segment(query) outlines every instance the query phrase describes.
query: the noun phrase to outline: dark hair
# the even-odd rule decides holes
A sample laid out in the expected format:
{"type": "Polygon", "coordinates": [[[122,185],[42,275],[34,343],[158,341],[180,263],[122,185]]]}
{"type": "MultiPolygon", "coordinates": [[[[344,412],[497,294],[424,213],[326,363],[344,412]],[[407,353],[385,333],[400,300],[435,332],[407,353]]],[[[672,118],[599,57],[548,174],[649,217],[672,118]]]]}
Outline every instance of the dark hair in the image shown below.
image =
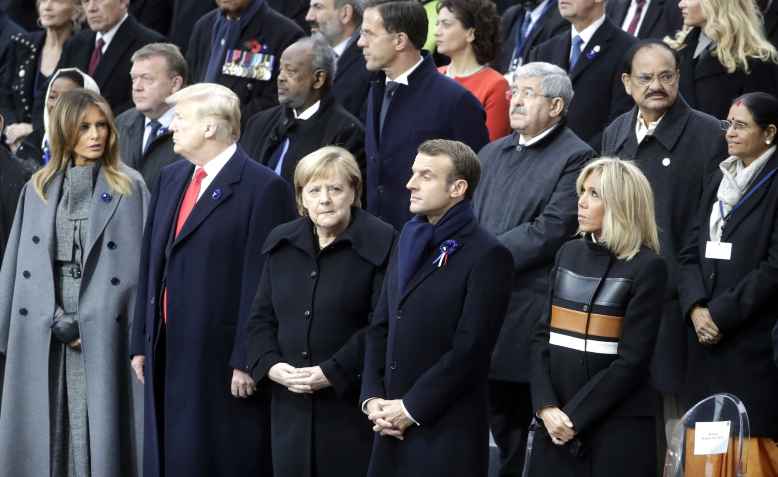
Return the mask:
{"type": "Polygon", "coordinates": [[[449,177],[449,182],[459,179],[465,180],[468,184],[465,199],[472,199],[475,190],[479,182],[481,173],[480,162],[475,152],[467,145],[459,141],[440,139],[434,139],[426,141],[419,146],[418,153],[424,154],[430,156],[446,156],[451,160],[453,167],[452,173],[449,177]]]}
{"type": "Polygon", "coordinates": [[[385,30],[390,33],[403,33],[407,35],[410,41],[416,49],[421,50],[426,42],[428,27],[428,21],[425,9],[421,4],[416,1],[376,0],[366,0],[364,9],[376,8],[382,19],[385,30]]]}
{"type": "Polygon", "coordinates": [[[669,45],[658,39],[648,39],[644,40],[641,40],[634,44],[626,53],[624,57],[624,62],[623,69],[626,74],[631,74],[632,70],[632,64],[637,53],[641,50],[647,48],[652,48],[654,47],[663,49],[670,53],[674,60],[676,69],[680,68],[680,59],[679,52],[671,47],[669,45]]]}
{"type": "Polygon", "coordinates": [[[83,75],[78,72],[74,70],[65,70],[60,72],[55,76],[54,80],[64,78],[73,81],[80,88],[84,88],[84,79],[83,75]]]}
{"type": "Polygon", "coordinates": [[[499,38],[500,19],[495,4],[490,0],[441,0],[437,7],[438,12],[444,8],[449,9],[465,28],[473,28],[475,38],[472,46],[478,63],[483,65],[491,62],[496,57],[500,39],[499,38]]]}
{"type": "MultiPolygon", "coordinates": [[[[763,130],[773,124],[778,129],[778,99],[773,95],[763,92],[753,92],[742,95],[734,100],[732,104],[742,103],[748,109],[757,125],[763,130]]],[[[775,134],[770,145],[775,145],[778,134],[775,134]]]]}

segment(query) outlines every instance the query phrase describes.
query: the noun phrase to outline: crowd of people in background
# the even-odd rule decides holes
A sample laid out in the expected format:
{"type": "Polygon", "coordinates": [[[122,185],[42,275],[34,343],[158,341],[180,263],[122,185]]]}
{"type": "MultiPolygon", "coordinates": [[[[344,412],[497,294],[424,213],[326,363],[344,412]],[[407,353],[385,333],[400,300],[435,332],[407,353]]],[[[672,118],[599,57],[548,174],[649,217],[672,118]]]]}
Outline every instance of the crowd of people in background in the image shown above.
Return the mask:
{"type": "MultiPolygon", "coordinates": [[[[177,476],[376,477],[657,476],[676,424],[695,402],[726,392],[741,400],[751,422],[743,453],[748,477],[778,477],[778,165],[778,0],[35,0],[3,0],[0,11],[0,473],[22,477],[177,476]]],[[[689,458],[685,475],[708,473],[689,458]]]]}

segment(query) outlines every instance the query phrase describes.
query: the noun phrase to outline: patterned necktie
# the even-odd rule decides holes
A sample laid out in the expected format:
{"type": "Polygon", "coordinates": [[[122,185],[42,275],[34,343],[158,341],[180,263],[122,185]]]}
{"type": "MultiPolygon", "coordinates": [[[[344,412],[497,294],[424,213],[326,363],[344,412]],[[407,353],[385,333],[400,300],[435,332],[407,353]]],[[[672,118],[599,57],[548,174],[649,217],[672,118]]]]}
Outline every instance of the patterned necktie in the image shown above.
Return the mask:
{"type": "Polygon", "coordinates": [[[103,55],[102,49],[105,44],[103,38],[97,39],[95,47],[92,53],[88,67],[88,73],[90,76],[94,76],[95,71],[101,60],[103,55]]]}
{"type": "Polygon", "coordinates": [[[640,21],[645,3],[646,0],[636,0],[636,8],[633,16],[628,26],[627,32],[632,35],[636,35],[637,27],[640,21]]]}
{"type": "Polygon", "coordinates": [[[573,39],[571,47],[570,56],[570,72],[573,69],[580,57],[581,53],[581,47],[583,44],[583,40],[580,35],[576,35],[573,39]]]}

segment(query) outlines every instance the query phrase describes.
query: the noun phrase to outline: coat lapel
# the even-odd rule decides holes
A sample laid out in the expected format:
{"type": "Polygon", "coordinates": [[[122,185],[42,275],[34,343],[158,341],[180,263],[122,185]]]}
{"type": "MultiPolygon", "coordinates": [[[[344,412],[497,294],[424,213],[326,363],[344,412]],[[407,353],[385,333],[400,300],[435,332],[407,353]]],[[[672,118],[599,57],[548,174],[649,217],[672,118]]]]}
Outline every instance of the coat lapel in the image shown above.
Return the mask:
{"type": "MultiPolygon", "coordinates": [[[[46,226],[43,230],[41,239],[48,244],[47,251],[49,255],[49,262],[53,264],[54,262],[55,251],[54,251],[56,236],[55,227],[56,213],[61,193],[62,185],[64,178],[64,172],[60,171],[54,176],[46,190],[45,214],[44,223],[46,226]]],[[[36,194],[31,187],[29,193],[36,194]]]]}
{"type": "Polygon", "coordinates": [[[134,40],[133,30],[135,30],[134,25],[135,20],[130,15],[119,28],[110,43],[98,65],[95,71],[94,78],[99,85],[105,85],[110,81],[110,77],[115,71],[118,63],[126,51],[132,47],[134,40]]]}
{"type": "Polygon", "coordinates": [[[374,143],[380,145],[380,131],[381,127],[380,122],[381,107],[385,89],[385,83],[384,76],[382,73],[379,79],[373,80],[370,90],[371,97],[370,100],[372,104],[372,120],[374,127],[372,128],[368,128],[373,135],[374,143]]]}
{"type": "Polygon", "coordinates": [[[601,56],[605,54],[612,36],[612,29],[615,28],[606,18],[605,22],[595,33],[587,44],[577,62],[570,73],[571,81],[575,81],[587,68],[601,56]]]}
{"type": "Polygon", "coordinates": [[[127,134],[128,138],[136,138],[135,147],[131,147],[129,153],[129,157],[123,159],[126,164],[136,169],[139,169],[142,163],[143,136],[145,127],[145,122],[143,114],[139,113],[132,123],[127,134]]]}
{"type": "Polygon", "coordinates": [[[361,54],[361,50],[357,45],[358,31],[350,41],[350,43],[337,61],[337,67],[334,81],[337,81],[359,58],[361,54]]]}
{"type": "MultiPolygon", "coordinates": [[[[737,210],[732,213],[730,220],[726,223],[722,232],[722,240],[726,240],[737,228],[740,223],[744,220],[761,201],[770,189],[771,183],[776,180],[777,170],[770,179],[750,196],[737,210]]],[[[766,176],[778,168],[778,153],[774,153],[765,165],[759,175],[752,181],[752,185],[750,190],[755,186],[766,176]]]]}
{"type": "Polygon", "coordinates": [[[97,182],[93,193],[92,202],[92,207],[89,220],[89,228],[85,253],[85,264],[89,261],[92,250],[117,208],[122,198],[121,194],[112,191],[105,177],[104,168],[101,168],[98,174],[97,182]]]}
{"type": "Polygon", "coordinates": [[[664,0],[654,0],[649,5],[642,22],[639,30],[637,33],[639,37],[646,35],[652,30],[660,18],[664,5],[664,0]]]}
{"type": "Polygon", "coordinates": [[[610,0],[606,5],[606,12],[613,22],[615,24],[618,26],[624,22],[630,4],[629,0],[610,0]]]}

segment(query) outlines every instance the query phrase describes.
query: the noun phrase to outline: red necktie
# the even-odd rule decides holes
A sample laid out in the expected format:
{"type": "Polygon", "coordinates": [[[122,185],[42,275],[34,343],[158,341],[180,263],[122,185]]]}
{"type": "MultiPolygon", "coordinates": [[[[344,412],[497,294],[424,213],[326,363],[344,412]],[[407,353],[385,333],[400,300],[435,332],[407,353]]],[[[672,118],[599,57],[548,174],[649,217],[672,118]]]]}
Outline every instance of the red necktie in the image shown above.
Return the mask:
{"type": "Polygon", "coordinates": [[[105,43],[103,38],[97,39],[95,47],[92,53],[88,67],[88,74],[93,77],[95,71],[102,58],[103,54],[102,49],[105,43]]]}
{"type": "Polygon", "coordinates": [[[632,35],[636,35],[637,27],[640,21],[643,9],[645,4],[645,0],[637,0],[636,8],[633,17],[628,26],[627,32],[632,35]]]}
{"type": "MultiPolygon", "coordinates": [[[[195,171],[194,177],[187,188],[180,206],[179,213],[177,218],[174,238],[178,236],[195,205],[197,201],[203,179],[208,175],[202,167],[197,167],[195,171]]],[[[163,294],[163,319],[167,323],[167,310],[168,306],[167,291],[165,287],[163,294]]]]}

